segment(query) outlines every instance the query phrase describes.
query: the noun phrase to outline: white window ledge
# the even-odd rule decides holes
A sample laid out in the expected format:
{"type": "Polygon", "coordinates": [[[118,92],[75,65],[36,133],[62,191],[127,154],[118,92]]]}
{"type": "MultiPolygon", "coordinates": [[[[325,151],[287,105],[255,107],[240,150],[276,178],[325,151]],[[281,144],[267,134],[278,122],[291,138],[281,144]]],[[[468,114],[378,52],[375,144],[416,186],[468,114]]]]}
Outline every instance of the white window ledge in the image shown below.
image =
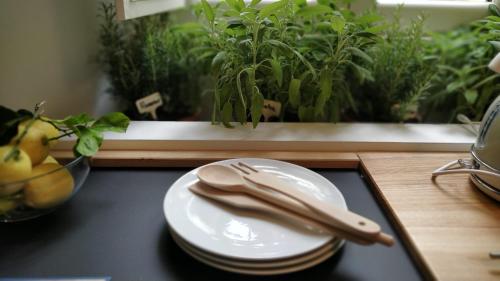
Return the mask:
{"type": "Polygon", "coordinates": [[[485,17],[488,13],[488,8],[489,2],[461,1],[444,1],[422,0],[377,0],[377,8],[381,14],[387,17],[392,17],[398,6],[403,5],[401,12],[401,17],[405,23],[410,19],[415,19],[418,15],[422,15],[426,18],[425,25],[427,29],[435,31],[446,31],[461,25],[466,24],[478,19],[485,17]]]}
{"type": "MultiPolygon", "coordinates": [[[[368,151],[426,151],[459,152],[469,151],[471,145],[475,140],[475,135],[462,125],[452,124],[443,125],[423,124],[390,124],[356,123],[262,123],[254,130],[250,125],[242,126],[236,123],[233,129],[224,128],[220,125],[213,126],[208,122],[167,122],[133,121],[125,134],[112,133],[106,134],[102,149],[109,150],[199,150],[222,151],[226,150],[265,151],[343,151],[347,152],[368,151]]],[[[57,149],[71,149],[72,141],[68,139],[60,142],[57,149]]]]}
{"type": "Polygon", "coordinates": [[[436,8],[447,9],[475,9],[483,11],[487,8],[490,2],[482,1],[466,1],[452,0],[448,1],[430,0],[378,0],[377,3],[379,6],[386,7],[392,6],[395,7],[399,5],[403,5],[406,7],[414,7],[436,9],[436,8]]]}

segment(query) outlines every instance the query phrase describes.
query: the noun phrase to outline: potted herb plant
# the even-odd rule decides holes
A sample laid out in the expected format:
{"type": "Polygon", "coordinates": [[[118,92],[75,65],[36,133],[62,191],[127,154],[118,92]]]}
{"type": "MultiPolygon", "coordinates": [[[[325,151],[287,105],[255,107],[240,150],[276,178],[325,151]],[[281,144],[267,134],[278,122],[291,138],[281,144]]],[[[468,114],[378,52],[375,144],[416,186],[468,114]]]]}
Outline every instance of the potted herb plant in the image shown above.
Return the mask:
{"type": "Polygon", "coordinates": [[[188,51],[197,45],[195,38],[204,30],[200,27],[192,24],[180,25],[175,26],[169,23],[168,14],[155,15],[125,22],[117,22],[115,9],[113,5],[103,3],[101,9],[102,22],[100,30],[100,37],[101,47],[99,60],[111,83],[110,92],[124,104],[127,115],[134,119],[149,119],[148,115],[142,114],[137,110],[136,100],[157,92],[162,96],[163,104],[158,110],[157,115],[160,120],[174,120],[191,119],[199,113],[200,99],[200,91],[197,80],[202,69],[194,60],[188,51]]]}

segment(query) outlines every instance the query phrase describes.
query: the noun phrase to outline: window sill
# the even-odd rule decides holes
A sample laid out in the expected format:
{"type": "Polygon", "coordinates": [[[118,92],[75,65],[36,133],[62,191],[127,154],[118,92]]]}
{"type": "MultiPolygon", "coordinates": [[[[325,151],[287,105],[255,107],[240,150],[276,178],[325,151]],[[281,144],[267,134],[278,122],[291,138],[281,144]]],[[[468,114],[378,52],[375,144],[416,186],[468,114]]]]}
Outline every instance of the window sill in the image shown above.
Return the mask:
{"type": "MultiPolygon", "coordinates": [[[[365,123],[262,123],[254,130],[250,124],[246,126],[237,125],[232,129],[212,125],[208,122],[169,122],[133,121],[125,134],[112,133],[106,134],[101,150],[134,150],[157,151],[175,150],[220,151],[313,151],[336,152],[381,151],[396,151],[415,152],[428,151],[451,152],[465,152],[470,150],[470,146],[475,141],[475,137],[464,125],[450,124],[443,125],[427,124],[387,124],[365,123]]],[[[61,150],[70,150],[73,144],[72,139],[65,139],[59,143],[56,149],[61,150]]]]}

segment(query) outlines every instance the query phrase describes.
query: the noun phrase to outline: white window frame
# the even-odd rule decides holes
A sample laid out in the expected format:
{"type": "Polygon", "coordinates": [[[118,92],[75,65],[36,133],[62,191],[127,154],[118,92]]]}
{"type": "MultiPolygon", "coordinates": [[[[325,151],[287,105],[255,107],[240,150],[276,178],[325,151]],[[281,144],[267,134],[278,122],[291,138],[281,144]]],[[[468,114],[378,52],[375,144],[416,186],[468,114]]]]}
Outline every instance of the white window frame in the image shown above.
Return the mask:
{"type": "Polygon", "coordinates": [[[159,13],[173,10],[181,8],[186,6],[186,0],[115,0],[117,15],[118,20],[126,20],[159,13]]]}
{"type": "MultiPolygon", "coordinates": [[[[401,3],[403,5],[400,18],[407,20],[414,18],[421,14],[425,15],[426,19],[425,25],[427,29],[435,31],[444,31],[449,30],[460,25],[468,23],[488,15],[488,6],[492,2],[486,2],[447,0],[377,0],[377,9],[384,17],[391,17],[401,3]]],[[[367,7],[371,0],[361,0],[356,9],[359,10],[367,7]]]]}

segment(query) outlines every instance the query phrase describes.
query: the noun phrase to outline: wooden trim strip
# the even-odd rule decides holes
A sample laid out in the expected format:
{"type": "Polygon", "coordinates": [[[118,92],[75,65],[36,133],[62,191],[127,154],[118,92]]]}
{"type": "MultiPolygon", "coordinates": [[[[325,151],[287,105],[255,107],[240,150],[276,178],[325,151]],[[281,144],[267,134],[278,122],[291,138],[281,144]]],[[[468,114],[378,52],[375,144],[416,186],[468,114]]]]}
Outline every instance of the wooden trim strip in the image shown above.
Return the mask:
{"type": "MultiPolygon", "coordinates": [[[[335,168],[356,169],[359,165],[359,158],[355,153],[341,152],[323,152],[259,151],[155,151],[133,150],[100,150],[92,159],[92,166],[97,167],[194,167],[216,161],[233,158],[267,158],[286,161],[310,168],[335,168]]],[[[69,159],[73,158],[72,152],[67,150],[55,150],[50,154],[59,159],[69,159]]]]}

